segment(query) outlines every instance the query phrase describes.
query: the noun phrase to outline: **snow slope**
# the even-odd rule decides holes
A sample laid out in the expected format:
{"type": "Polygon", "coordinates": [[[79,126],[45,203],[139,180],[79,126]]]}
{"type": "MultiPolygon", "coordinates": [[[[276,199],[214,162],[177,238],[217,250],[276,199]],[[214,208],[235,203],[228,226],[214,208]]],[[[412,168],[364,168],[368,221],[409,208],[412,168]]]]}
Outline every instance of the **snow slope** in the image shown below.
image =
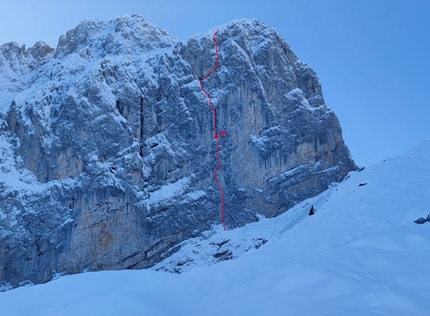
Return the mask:
{"type": "Polygon", "coordinates": [[[179,252],[158,265],[158,269],[172,270],[176,267],[183,273],[177,274],[151,270],[98,272],[62,277],[47,284],[17,288],[0,294],[0,315],[305,315],[430,315],[430,275],[428,271],[430,259],[430,222],[420,225],[413,223],[418,218],[430,215],[430,166],[427,161],[430,156],[430,142],[425,142],[401,156],[370,167],[361,172],[352,173],[349,178],[316,197],[303,202],[277,218],[264,219],[239,229],[224,232],[218,227],[207,233],[206,239],[185,241],[179,252]],[[211,265],[226,250],[234,259],[211,265]],[[309,218],[308,212],[313,204],[317,213],[309,218]]]}

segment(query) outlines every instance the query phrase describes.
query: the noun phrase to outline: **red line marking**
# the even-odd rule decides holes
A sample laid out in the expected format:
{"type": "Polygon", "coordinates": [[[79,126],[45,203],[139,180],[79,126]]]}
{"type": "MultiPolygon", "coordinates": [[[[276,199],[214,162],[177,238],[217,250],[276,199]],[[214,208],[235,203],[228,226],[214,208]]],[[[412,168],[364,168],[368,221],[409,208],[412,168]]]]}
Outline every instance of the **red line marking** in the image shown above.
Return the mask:
{"type": "MultiPolygon", "coordinates": [[[[216,56],[215,65],[213,69],[200,79],[200,87],[203,93],[207,96],[210,109],[213,111],[213,119],[214,137],[217,141],[217,150],[215,155],[217,162],[217,167],[214,172],[214,178],[221,194],[221,217],[222,223],[224,230],[226,230],[225,221],[225,211],[224,213],[225,205],[225,199],[223,190],[217,176],[217,172],[221,169],[221,162],[219,157],[219,153],[221,149],[221,144],[219,136],[217,130],[217,112],[215,108],[212,103],[212,98],[210,94],[203,88],[203,81],[206,79],[216,71],[218,67],[219,58],[218,49],[218,44],[216,40],[216,36],[220,30],[217,30],[213,35],[213,41],[215,45],[216,51],[216,56]]],[[[220,136],[227,136],[227,131],[220,131],[220,136]]]]}

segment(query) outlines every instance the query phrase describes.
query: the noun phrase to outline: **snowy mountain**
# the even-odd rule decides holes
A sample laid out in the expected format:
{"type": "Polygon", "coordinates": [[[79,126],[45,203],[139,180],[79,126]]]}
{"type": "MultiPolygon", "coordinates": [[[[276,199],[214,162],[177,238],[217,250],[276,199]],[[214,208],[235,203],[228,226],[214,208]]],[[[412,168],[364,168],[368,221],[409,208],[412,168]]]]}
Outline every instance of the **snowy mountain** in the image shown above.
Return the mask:
{"type": "MultiPolygon", "coordinates": [[[[58,46],[54,49],[41,42],[28,49],[11,42],[0,47],[0,285],[15,287],[26,282],[41,283],[51,280],[55,274],[112,269],[134,269],[151,267],[170,256],[184,240],[197,237],[222,221],[222,201],[225,196],[225,224],[230,229],[267,217],[278,216],[298,203],[327,189],[331,183],[340,181],[356,167],[342,138],[341,128],[336,116],[325,104],[320,83],[313,70],[297,58],[277,32],[257,20],[238,20],[181,42],[139,16],[125,16],[109,21],[84,21],[59,39],[58,46]],[[201,78],[215,67],[217,50],[213,38],[215,30],[219,56],[219,68],[202,83],[201,78]],[[201,88],[201,83],[212,97],[213,112],[201,88]],[[218,178],[222,193],[213,178],[217,163],[216,155],[219,159],[218,178]]],[[[243,250],[263,244],[259,238],[243,250]]]]}
{"type": "Polygon", "coordinates": [[[305,200],[278,217],[260,220],[240,228],[224,231],[215,228],[202,237],[184,242],[174,256],[159,264],[157,268],[182,269],[181,274],[150,270],[95,272],[63,277],[43,285],[23,287],[0,294],[1,315],[45,315],[284,315],[428,315],[430,308],[430,275],[427,270],[430,259],[430,222],[415,224],[417,218],[426,218],[430,213],[430,168],[428,162],[430,155],[430,142],[425,142],[405,154],[369,167],[360,172],[351,172],[345,180],[315,197],[305,200]],[[212,264],[220,250],[231,252],[233,259],[212,264]],[[255,240],[266,240],[258,247],[248,247],[255,240]],[[308,216],[311,205],[316,209],[313,216],[308,216]]]}

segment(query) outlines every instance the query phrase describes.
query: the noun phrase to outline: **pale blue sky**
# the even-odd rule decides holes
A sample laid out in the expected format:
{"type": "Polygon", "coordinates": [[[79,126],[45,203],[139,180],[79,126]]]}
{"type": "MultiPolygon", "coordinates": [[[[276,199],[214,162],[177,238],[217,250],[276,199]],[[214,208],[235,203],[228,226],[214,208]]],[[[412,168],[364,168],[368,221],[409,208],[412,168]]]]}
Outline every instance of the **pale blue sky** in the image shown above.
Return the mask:
{"type": "Polygon", "coordinates": [[[335,111],[341,122],[345,140],[358,164],[364,166],[379,162],[384,158],[396,156],[430,137],[430,0],[294,0],[251,0],[245,1],[231,0],[205,1],[189,0],[175,1],[160,0],[154,1],[138,0],[105,1],[87,0],[15,0],[2,3],[0,13],[0,44],[11,41],[30,46],[40,39],[55,47],[59,36],[85,19],[111,19],[121,15],[135,13],[160,26],[173,36],[182,39],[237,18],[257,18],[276,29],[284,38],[299,58],[310,65],[317,73],[323,85],[323,91],[327,105],[335,111]]]}

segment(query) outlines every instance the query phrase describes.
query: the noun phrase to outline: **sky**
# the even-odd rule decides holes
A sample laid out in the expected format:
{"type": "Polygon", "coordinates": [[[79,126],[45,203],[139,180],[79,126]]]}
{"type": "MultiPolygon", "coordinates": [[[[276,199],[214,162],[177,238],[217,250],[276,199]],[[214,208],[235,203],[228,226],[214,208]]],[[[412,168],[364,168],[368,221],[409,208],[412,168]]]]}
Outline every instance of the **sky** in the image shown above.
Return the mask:
{"type": "Polygon", "coordinates": [[[205,1],[189,0],[133,0],[111,1],[89,0],[15,0],[2,3],[0,13],[0,44],[12,41],[31,46],[37,41],[43,41],[56,48],[59,37],[85,19],[109,20],[127,14],[135,13],[166,30],[169,34],[180,39],[186,39],[196,33],[202,32],[235,19],[246,18],[257,18],[279,32],[299,58],[315,70],[322,84],[326,104],[336,112],[342,126],[344,139],[350,150],[354,159],[359,166],[367,166],[401,154],[416,145],[430,138],[430,0],[285,0],[250,0],[246,1],[232,0],[205,1]]]}

